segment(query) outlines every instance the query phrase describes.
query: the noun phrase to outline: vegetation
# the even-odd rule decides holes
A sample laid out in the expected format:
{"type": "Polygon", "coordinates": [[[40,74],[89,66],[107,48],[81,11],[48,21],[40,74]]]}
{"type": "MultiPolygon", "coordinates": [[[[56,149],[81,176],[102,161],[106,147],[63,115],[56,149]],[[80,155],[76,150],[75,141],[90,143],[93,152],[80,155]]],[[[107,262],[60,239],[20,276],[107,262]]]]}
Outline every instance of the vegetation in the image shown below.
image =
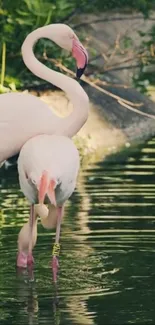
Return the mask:
{"type": "MultiPolygon", "coordinates": [[[[35,78],[26,68],[23,63],[21,56],[21,45],[27,34],[38,27],[51,23],[60,22],[65,22],[67,23],[70,18],[76,15],[80,12],[93,12],[117,9],[127,10],[129,9],[141,11],[146,17],[149,15],[149,10],[154,8],[154,0],[103,0],[90,0],[92,1],[84,0],[34,0],[18,0],[14,1],[10,0],[0,0],[0,72],[0,91],[3,92],[9,89],[13,91],[17,88],[38,85],[41,81],[35,78]]],[[[46,40],[40,40],[37,45],[37,54],[41,57],[45,49],[48,54],[54,58],[60,57],[60,52],[55,46],[46,40]]],[[[148,50],[149,55],[148,55],[147,62],[141,62],[140,80],[146,77],[144,73],[145,67],[148,63],[154,64],[154,59],[148,50]]],[[[142,42],[142,46],[146,49],[150,49],[150,45],[155,41],[155,27],[150,33],[148,42],[142,42]]],[[[67,66],[72,68],[72,61],[62,53],[61,58],[62,60],[67,66]]],[[[147,75],[151,82],[155,83],[154,79],[147,75]]],[[[134,83],[139,86],[138,77],[134,83]]],[[[47,62],[48,65],[52,66],[52,62],[47,62]]]]}
{"type": "Polygon", "coordinates": [[[142,40],[141,46],[140,47],[140,51],[143,55],[142,54],[141,60],[139,60],[140,65],[139,74],[135,77],[133,81],[134,81],[135,87],[139,88],[140,91],[145,92],[146,92],[148,86],[151,85],[155,86],[155,75],[153,72],[155,68],[155,24],[150,30],[148,34],[147,35],[145,33],[141,32],[140,33],[142,40]],[[147,40],[144,41],[143,39],[146,35],[147,36],[147,40]]]}

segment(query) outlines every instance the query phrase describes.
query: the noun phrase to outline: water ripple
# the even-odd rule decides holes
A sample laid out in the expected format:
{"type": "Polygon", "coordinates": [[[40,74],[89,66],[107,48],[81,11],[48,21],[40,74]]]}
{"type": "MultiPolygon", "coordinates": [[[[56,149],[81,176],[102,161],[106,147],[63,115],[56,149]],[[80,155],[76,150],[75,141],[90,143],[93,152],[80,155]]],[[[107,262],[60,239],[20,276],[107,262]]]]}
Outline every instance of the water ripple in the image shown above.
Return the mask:
{"type": "Polygon", "coordinates": [[[0,247],[1,251],[0,268],[1,272],[0,283],[1,290],[0,305],[0,319],[2,325],[15,324],[68,324],[72,325],[97,324],[116,324],[133,323],[154,324],[155,320],[154,312],[155,242],[155,174],[154,170],[155,154],[155,141],[154,139],[135,152],[131,151],[129,155],[124,154],[114,155],[108,158],[105,162],[89,167],[81,172],[75,193],[67,204],[64,221],[62,227],[61,241],[62,247],[60,262],[59,282],[57,288],[53,285],[51,267],[51,253],[55,232],[44,230],[39,222],[38,229],[38,241],[34,251],[35,261],[34,274],[30,273],[26,270],[21,273],[17,272],[15,265],[17,249],[17,236],[24,222],[28,221],[29,205],[19,190],[17,176],[15,168],[10,168],[6,171],[2,170],[1,175],[0,247]]]}

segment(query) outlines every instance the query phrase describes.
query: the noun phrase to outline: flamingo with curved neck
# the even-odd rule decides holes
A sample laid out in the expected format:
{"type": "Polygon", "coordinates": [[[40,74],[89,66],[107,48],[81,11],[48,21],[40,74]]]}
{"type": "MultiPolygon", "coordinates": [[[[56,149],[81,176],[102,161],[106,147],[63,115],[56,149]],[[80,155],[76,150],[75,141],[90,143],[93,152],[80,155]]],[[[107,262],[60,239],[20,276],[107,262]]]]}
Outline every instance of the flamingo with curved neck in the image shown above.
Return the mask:
{"type": "Polygon", "coordinates": [[[50,69],[37,60],[34,54],[33,49],[37,41],[41,38],[47,38],[54,42],[61,47],[71,52],[77,63],[77,77],[81,77],[88,62],[88,55],[85,49],[72,29],[68,25],[62,24],[54,24],[42,27],[30,33],[26,38],[22,46],[22,54],[24,62],[31,72],[40,78],[47,81],[63,90],[67,94],[73,105],[73,110],[71,114],[65,118],[61,118],[54,114],[52,110],[42,101],[38,98],[32,95],[19,93],[9,93],[0,95],[0,138],[4,140],[0,142],[0,163],[12,156],[18,153],[26,141],[35,136],[41,134],[51,134],[63,135],[71,137],[79,131],[86,121],[88,117],[89,101],[87,94],[76,80],[50,69]]]}
{"type": "Polygon", "coordinates": [[[52,265],[54,282],[56,281],[58,268],[58,259],[60,247],[59,243],[61,224],[64,212],[64,207],[65,203],[73,193],[75,188],[80,164],[79,154],[77,149],[72,140],[65,136],[51,135],[39,135],[41,136],[34,137],[25,143],[20,152],[18,162],[19,183],[22,191],[29,201],[31,206],[29,221],[21,230],[18,240],[18,248],[17,267],[27,267],[27,265],[32,265],[34,260],[32,253],[33,247],[35,246],[37,235],[37,223],[36,215],[40,216],[42,225],[46,228],[52,228],[56,225],[56,236],[53,251],[52,265]],[[48,208],[44,205],[48,203],[48,208]]]}

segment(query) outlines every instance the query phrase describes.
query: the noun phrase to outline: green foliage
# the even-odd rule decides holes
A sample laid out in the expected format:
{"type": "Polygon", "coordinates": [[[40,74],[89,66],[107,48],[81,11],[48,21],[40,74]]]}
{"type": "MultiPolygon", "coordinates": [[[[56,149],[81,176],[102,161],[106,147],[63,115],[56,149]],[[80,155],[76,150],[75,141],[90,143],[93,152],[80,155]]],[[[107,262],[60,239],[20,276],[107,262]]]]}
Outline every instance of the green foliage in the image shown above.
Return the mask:
{"type": "MultiPolygon", "coordinates": [[[[92,1],[84,0],[20,0],[0,0],[0,52],[1,84],[0,91],[7,91],[7,88],[16,89],[16,87],[24,87],[28,85],[34,85],[38,84],[42,81],[35,78],[26,68],[21,57],[21,46],[26,36],[33,30],[41,26],[57,22],[67,22],[67,19],[75,13],[82,12],[94,12],[98,10],[103,10],[119,8],[131,8],[140,10],[147,15],[149,10],[154,7],[154,0],[107,0],[90,0],[92,1]],[[6,56],[4,61],[4,56],[3,47],[5,43],[6,49],[6,56]]],[[[57,58],[60,53],[59,49],[46,40],[44,40],[37,43],[37,54],[40,58],[45,48],[48,54],[48,55],[57,58]]],[[[73,61],[70,59],[65,57],[62,51],[61,58],[69,68],[73,67],[73,61]]],[[[130,40],[126,40],[124,46],[130,46],[130,40]]],[[[47,64],[52,67],[51,63],[47,64]]]]}
{"type": "Polygon", "coordinates": [[[148,33],[149,34],[145,35],[146,34],[140,31],[139,33],[143,40],[143,37],[147,36],[147,40],[144,41],[142,40],[140,51],[141,55],[140,64],[140,70],[139,74],[134,77],[134,84],[137,89],[138,87],[140,91],[145,93],[146,91],[147,93],[147,87],[151,85],[155,86],[155,73],[152,72],[155,70],[155,24],[148,33]]]}
{"type": "MultiPolygon", "coordinates": [[[[48,24],[63,21],[73,12],[71,11],[78,9],[78,6],[83,4],[83,0],[79,1],[75,0],[71,2],[67,0],[20,0],[13,1],[11,0],[1,0],[0,5],[0,57],[1,75],[4,68],[4,62],[2,65],[3,47],[4,42],[6,46],[6,75],[14,78],[15,83],[14,87],[17,86],[26,86],[29,84],[33,85],[41,82],[32,75],[26,68],[22,60],[21,55],[21,46],[24,40],[28,33],[37,28],[48,24]]],[[[58,53],[58,49],[53,46],[46,41],[40,42],[37,48],[37,53],[41,56],[45,48],[52,57],[57,57],[58,53]]],[[[5,77],[5,81],[4,85],[8,87],[8,78],[5,77]]],[[[2,83],[0,91],[8,89],[3,87],[2,83]]]]}
{"type": "Polygon", "coordinates": [[[130,48],[133,44],[133,42],[131,38],[127,36],[126,35],[123,39],[123,43],[124,49],[130,48]]]}
{"type": "Polygon", "coordinates": [[[154,0],[116,0],[118,1],[114,0],[109,1],[105,0],[104,1],[96,0],[97,9],[101,9],[107,10],[116,8],[119,9],[123,8],[122,9],[126,8],[127,9],[131,9],[140,11],[146,16],[148,16],[148,13],[151,8],[152,10],[155,5],[154,0]]]}

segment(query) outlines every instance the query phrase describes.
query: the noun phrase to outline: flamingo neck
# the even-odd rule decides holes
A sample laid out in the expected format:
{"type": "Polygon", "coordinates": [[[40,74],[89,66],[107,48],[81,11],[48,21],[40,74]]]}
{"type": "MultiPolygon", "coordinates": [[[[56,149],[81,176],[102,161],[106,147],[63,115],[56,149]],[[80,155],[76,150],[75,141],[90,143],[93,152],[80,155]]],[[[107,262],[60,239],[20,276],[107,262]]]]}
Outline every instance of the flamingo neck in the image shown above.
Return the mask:
{"type": "Polygon", "coordinates": [[[51,218],[50,220],[49,216],[45,216],[41,215],[40,218],[42,226],[46,229],[50,229],[53,228],[53,224],[51,218]]]}
{"type": "Polygon", "coordinates": [[[48,207],[44,204],[36,204],[35,207],[36,214],[40,217],[41,223],[43,227],[47,229],[51,229],[56,227],[57,219],[57,208],[51,205],[48,206],[48,207]]]}
{"type": "Polygon", "coordinates": [[[87,120],[88,116],[89,105],[89,101],[88,97],[86,93],[77,81],[63,74],[50,69],[40,62],[34,55],[33,48],[36,42],[41,38],[45,38],[52,39],[51,34],[52,29],[52,25],[46,26],[38,29],[29,34],[25,40],[22,46],[22,53],[24,62],[28,69],[34,74],[38,77],[54,85],[64,91],[67,95],[73,105],[73,109],[72,113],[68,116],[64,118],[60,118],[60,122],[57,126],[57,134],[64,135],[70,137],[74,136],[81,128],[87,120]]]}

